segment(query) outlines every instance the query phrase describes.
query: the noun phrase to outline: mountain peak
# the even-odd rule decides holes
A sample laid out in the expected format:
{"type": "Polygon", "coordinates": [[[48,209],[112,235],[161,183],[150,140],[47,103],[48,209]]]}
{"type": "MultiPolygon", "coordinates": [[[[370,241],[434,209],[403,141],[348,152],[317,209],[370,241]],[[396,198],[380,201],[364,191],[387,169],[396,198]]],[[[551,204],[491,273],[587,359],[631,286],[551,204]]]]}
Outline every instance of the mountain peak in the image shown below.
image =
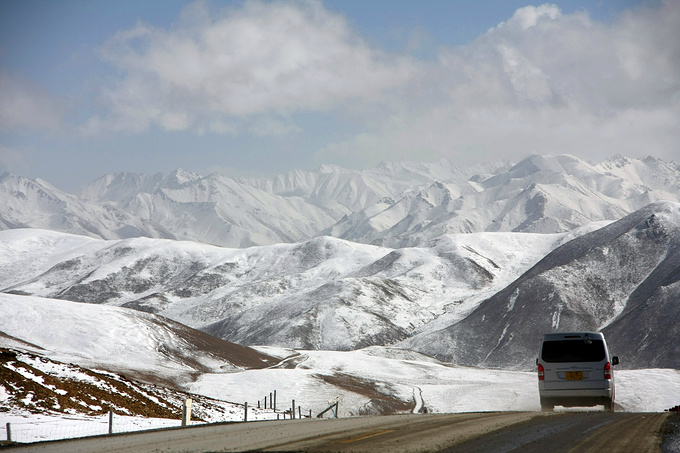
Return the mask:
{"type": "Polygon", "coordinates": [[[166,182],[174,186],[182,186],[202,178],[201,175],[183,170],[179,168],[169,174],[166,182]]]}

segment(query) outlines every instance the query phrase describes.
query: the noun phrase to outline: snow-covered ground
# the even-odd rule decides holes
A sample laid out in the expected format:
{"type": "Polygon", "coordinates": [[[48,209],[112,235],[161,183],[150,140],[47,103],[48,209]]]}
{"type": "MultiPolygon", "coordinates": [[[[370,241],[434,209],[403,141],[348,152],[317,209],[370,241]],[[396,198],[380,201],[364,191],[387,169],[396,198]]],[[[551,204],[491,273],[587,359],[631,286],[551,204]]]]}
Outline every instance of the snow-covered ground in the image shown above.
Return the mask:
{"type": "MultiPolygon", "coordinates": [[[[362,350],[346,352],[328,351],[297,351],[295,369],[282,369],[250,370],[226,374],[204,374],[190,387],[191,391],[215,398],[232,398],[231,389],[238,389],[243,399],[253,401],[269,389],[278,388],[279,394],[288,395],[304,407],[322,408],[330,402],[340,401],[340,416],[353,416],[371,398],[349,391],[345,388],[325,384],[322,375],[342,376],[375,383],[376,394],[391,395],[410,402],[414,413],[425,407],[429,413],[446,413],[492,411],[539,411],[540,407],[536,373],[463,367],[437,361],[413,352],[380,347],[371,347],[362,350]]],[[[617,402],[622,411],[658,412],[677,405],[680,401],[680,370],[666,369],[646,369],[642,370],[620,370],[615,373],[617,388],[617,402]]],[[[265,353],[276,355],[272,348],[260,348],[265,353]]]]}
{"type": "MultiPolygon", "coordinates": [[[[347,352],[319,351],[299,351],[294,369],[277,368],[218,374],[204,374],[191,386],[190,391],[213,397],[248,402],[251,408],[276,388],[278,409],[288,408],[294,398],[304,414],[315,416],[329,405],[338,401],[340,417],[357,416],[360,408],[367,406],[370,397],[324,382],[318,375],[342,376],[346,379],[354,378],[357,382],[373,381],[377,392],[373,397],[384,398],[392,396],[409,400],[412,412],[422,412],[423,406],[431,413],[445,413],[491,411],[540,411],[535,373],[457,367],[425,359],[387,357],[402,352],[379,348],[371,348],[366,350],[347,352]]],[[[658,412],[676,405],[680,402],[680,370],[650,369],[646,370],[623,370],[616,373],[617,385],[617,402],[623,411],[658,412]]],[[[11,423],[13,441],[26,442],[104,434],[108,433],[108,416],[91,417],[79,415],[44,415],[9,413],[0,412],[0,440],[6,439],[6,423],[11,423]]],[[[180,426],[180,420],[116,416],[113,423],[114,433],[155,428],[180,426]]],[[[262,413],[259,417],[250,411],[249,420],[275,419],[275,413],[262,413]]],[[[243,411],[235,411],[221,421],[243,421],[243,411]]]]}
{"type": "MultiPolygon", "coordinates": [[[[447,413],[489,411],[540,411],[536,373],[462,367],[438,361],[411,351],[381,347],[372,347],[350,352],[324,351],[301,351],[261,346],[259,352],[282,359],[277,365],[262,370],[239,370],[229,367],[223,372],[204,373],[184,388],[188,392],[230,402],[204,418],[211,422],[230,421],[243,421],[243,403],[249,402],[248,420],[275,419],[295,403],[302,414],[315,416],[337,401],[340,417],[357,416],[391,408],[405,412],[447,413]],[[255,409],[276,390],[278,413],[255,409]]],[[[7,410],[0,413],[0,440],[7,439],[6,424],[10,423],[13,441],[27,442],[105,434],[108,430],[108,415],[94,417],[76,414],[32,414],[7,407],[8,394],[0,384],[0,406],[7,410]]],[[[657,412],[680,404],[680,370],[662,369],[620,370],[615,373],[617,385],[617,403],[623,411],[657,412]]],[[[114,415],[113,432],[122,432],[153,428],[180,426],[180,419],[159,419],[114,415]]],[[[75,363],[82,362],[90,366],[98,359],[93,356],[66,355],[59,351],[59,359],[75,363]]],[[[186,372],[186,368],[168,359],[165,370],[173,368],[180,374],[186,372]]],[[[0,346],[18,347],[17,341],[0,337],[0,346]]],[[[48,364],[41,365],[42,371],[57,373],[61,367],[48,364]]],[[[118,356],[121,363],[116,367],[125,368],[125,356],[118,356]]],[[[110,365],[111,357],[104,357],[101,362],[110,365]]],[[[70,378],[78,378],[70,371],[70,378]]]]}

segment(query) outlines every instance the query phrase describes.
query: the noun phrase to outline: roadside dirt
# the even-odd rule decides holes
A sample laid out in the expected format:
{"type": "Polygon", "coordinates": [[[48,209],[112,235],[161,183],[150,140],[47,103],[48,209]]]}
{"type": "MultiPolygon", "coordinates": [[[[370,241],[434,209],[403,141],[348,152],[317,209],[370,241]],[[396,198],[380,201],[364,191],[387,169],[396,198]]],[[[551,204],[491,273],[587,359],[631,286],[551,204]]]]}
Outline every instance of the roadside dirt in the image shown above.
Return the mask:
{"type": "Polygon", "coordinates": [[[357,410],[355,415],[365,416],[368,415],[386,415],[404,413],[409,413],[415,408],[415,402],[408,402],[398,399],[388,392],[382,391],[376,382],[341,373],[337,373],[333,375],[325,375],[317,374],[315,377],[327,383],[337,387],[363,396],[369,398],[369,402],[365,405],[357,410]]]}
{"type": "MultiPolygon", "coordinates": [[[[146,417],[167,418],[179,418],[182,414],[176,407],[162,406],[138,390],[132,382],[127,381],[72,365],[63,365],[72,370],[74,376],[79,375],[82,379],[57,377],[42,371],[19,359],[16,353],[6,349],[0,349],[0,381],[10,396],[3,410],[8,410],[10,406],[36,413],[80,413],[88,415],[102,415],[110,411],[123,415],[138,415],[146,417]],[[25,376],[35,376],[31,380],[25,376]],[[83,378],[89,378],[86,382],[83,378]]],[[[35,358],[46,363],[46,359],[35,358]]]]}
{"type": "MultiPolygon", "coordinates": [[[[111,411],[116,415],[139,416],[153,418],[181,419],[184,399],[192,398],[192,420],[199,421],[213,419],[228,410],[229,403],[202,396],[179,391],[172,388],[132,379],[119,374],[93,371],[73,364],[60,363],[37,355],[4,348],[0,348],[0,387],[6,396],[0,403],[0,413],[14,411],[47,414],[81,414],[93,416],[103,415],[111,411]]],[[[158,382],[157,376],[148,376],[149,380],[155,378],[158,382]]]]}

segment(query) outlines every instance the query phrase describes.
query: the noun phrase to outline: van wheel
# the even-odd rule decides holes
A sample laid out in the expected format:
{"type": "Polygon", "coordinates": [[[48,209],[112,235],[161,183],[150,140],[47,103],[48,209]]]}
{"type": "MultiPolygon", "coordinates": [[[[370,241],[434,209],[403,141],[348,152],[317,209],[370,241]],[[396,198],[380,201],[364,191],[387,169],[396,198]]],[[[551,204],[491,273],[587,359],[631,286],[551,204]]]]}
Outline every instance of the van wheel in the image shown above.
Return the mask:
{"type": "Polygon", "coordinates": [[[614,410],[614,404],[613,400],[606,400],[604,403],[604,410],[607,412],[613,412],[614,410]]]}
{"type": "Polygon", "coordinates": [[[541,398],[540,402],[542,411],[553,411],[554,407],[554,403],[550,400],[541,398]]]}

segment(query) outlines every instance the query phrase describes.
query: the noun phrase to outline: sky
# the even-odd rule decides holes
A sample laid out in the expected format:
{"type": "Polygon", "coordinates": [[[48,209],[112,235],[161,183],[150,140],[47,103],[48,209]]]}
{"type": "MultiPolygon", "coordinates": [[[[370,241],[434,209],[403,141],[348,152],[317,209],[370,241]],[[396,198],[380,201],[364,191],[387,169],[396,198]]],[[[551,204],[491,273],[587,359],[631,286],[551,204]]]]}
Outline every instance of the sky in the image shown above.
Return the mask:
{"type": "Polygon", "coordinates": [[[296,169],[313,170],[326,163],[351,168],[368,168],[382,161],[432,161],[443,158],[462,165],[494,160],[517,161],[530,154],[571,154],[595,163],[616,154],[632,157],[653,156],[668,161],[680,161],[680,0],[567,0],[548,3],[508,0],[120,0],[1,0],[0,5],[0,171],[45,180],[69,192],[104,174],[117,172],[168,173],[178,168],[202,174],[217,172],[230,176],[272,176],[296,169]]]}

